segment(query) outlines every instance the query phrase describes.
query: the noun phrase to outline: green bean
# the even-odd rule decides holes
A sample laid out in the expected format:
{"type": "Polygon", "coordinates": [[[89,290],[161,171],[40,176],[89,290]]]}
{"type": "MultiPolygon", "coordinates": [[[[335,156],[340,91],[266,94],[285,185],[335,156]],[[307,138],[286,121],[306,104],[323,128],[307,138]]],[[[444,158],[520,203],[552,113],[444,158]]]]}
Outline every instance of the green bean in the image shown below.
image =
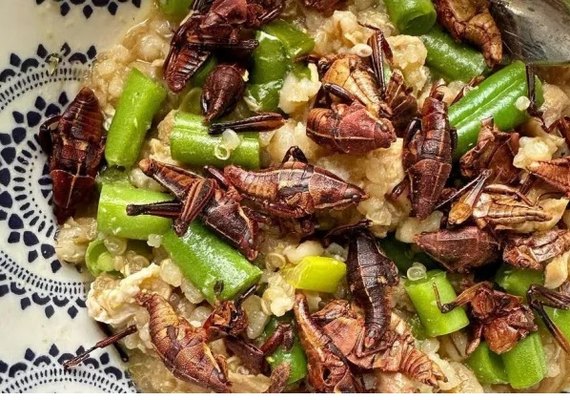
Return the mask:
{"type": "Polygon", "coordinates": [[[102,186],[106,184],[121,185],[125,185],[130,186],[129,175],[127,171],[117,168],[112,167],[108,167],[99,173],[96,178],[96,183],[99,191],[101,191],[102,186]]]}
{"type": "Polygon", "coordinates": [[[300,56],[308,54],[313,50],[315,43],[314,39],[312,37],[300,30],[291,23],[280,19],[272,22],[262,27],[263,31],[279,39],[284,46],[286,51],[286,53],[290,60],[294,60],[300,56]]]}
{"type": "Polygon", "coordinates": [[[434,26],[436,19],[436,12],[431,0],[383,0],[391,20],[401,33],[415,35],[420,35],[429,31],[434,26]]]}
{"type": "Polygon", "coordinates": [[[538,333],[531,333],[528,337],[518,342],[516,346],[511,350],[503,354],[502,357],[510,385],[515,389],[525,389],[534,386],[544,379],[547,369],[544,349],[538,333]]]}
{"type": "Polygon", "coordinates": [[[524,270],[515,268],[506,264],[503,264],[496,273],[495,278],[495,282],[508,293],[521,297],[525,297],[528,290],[531,284],[544,284],[544,272],[527,269],[524,270]]]}
{"type": "Polygon", "coordinates": [[[155,0],[161,12],[168,16],[173,18],[180,19],[184,18],[190,12],[190,8],[195,0],[155,0]]]}
{"type": "Polygon", "coordinates": [[[294,288],[327,293],[335,293],[340,282],[346,275],[347,267],[345,263],[330,257],[312,256],[307,256],[301,260],[301,262],[295,266],[284,270],[284,277],[294,288]]]}
{"type": "Polygon", "coordinates": [[[212,135],[208,134],[208,129],[203,123],[203,117],[178,111],[174,118],[174,125],[170,137],[171,152],[173,159],[188,164],[198,166],[210,165],[220,167],[231,164],[240,165],[249,169],[258,169],[260,165],[260,155],[261,153],[259,141],[257,135],[240,135],[242,141],[237,148],[233,150],[227,159],[221,159],[216,156],[217,149],[222,144],[222,137],[218,135],[212,135]]]}
{"type": "Polygon", "coordinates": [[[445,335],[459,330],[469,325],[469,320],[463,308],[457,308],[448,313],[441,313],[437,305],[435,288],[437,288],[442,304],[444,304],[454,301],[457,296],[444,271],[438,270],[427,271],[427,277],[416,281],[406,280],[404,285],[407,292],[427,333],[431,337],[445,335]]]}
{"type": "Polygon", "coordinates": [[[132,166],[137,160],[147,131],[150,127],[154,116],[158,111],[166,97],[167,93],[163,86],[155,82],[135,68],[130,72],[117,105],[115,114],[108,132],[105,154],[106,159],[109,165],[127,167],[132,166]]]}
{"type": "Polygon", "coordinates": [[[146,204],[170,200],[173,198],[163,193],[140,189],[123,184],[103,184],[98,206],[97,221],[97,226],[99,231],[104,233],[123,238],[141,240],[148,240],[149,235],[154,234],[162,234],[166,232],[172,224],[169,219],[153,216],[127,216],[126,211],[127,205],[132,204],[146,204]]]}
{"type": "Polygon", "coordinates": [[[246,93],[246,97],[249,103],[253,105],[257,111],[276,111],[278,107],[280,91],[283,85],[284,79],[286,74],[291,67],[291,63],[287,56],[285,45],[275,36],[260,31],[256,34],[259,45],[252,54],[252,67],[249,82],[246,93]]]}
{"type": "MultiPolygon", "coordinates": [[[[529,287],[534,284],[544,285],[544,273],[540,271],[536,271],[527,269],[521,270],[505,264],[497,271],[495,278],[495,282],[508,293],[525,298],[529,287]]],[[[546,312],[567,339],[570,340],[570,310],[562,310],[544,306],[546,312]]],[[[543,323],[541,328],[544,328],[543,323]]]]}
{"type": "Polygon", "coordinates": [[[200,290],[206,299],[213,305],[219,300],[233,299],[239,294],[256,283],[261,276],[261,270],[250,263],[244,256],[206,228],[199,221],[193,221],[184,237],[178,237],[172,229],[164,235],[162,243],[169,256],[180,268],[184,277],[200,290]]]}
{"type": "Polygon", "coordinates": [[[503,361],[501,357],[490,350],[486,342],[481,342],[474,352],[469,357],[466,362],[469,367],[474,371],[477,378],[482,384],[504,384],[508,383],[508,379],[503,361]]]}
{"type": "Polygon", "coordinates": [[[200,67],[192,77],[190,82],[193,87],[197,87],[202,88],[208,76],[215,68],[218,64],[217,58],[214,56],[210,56],[206,62],[200,66],[200,67]]]}
{"type": "MultiPolygon", "coordinates": [[[[500,130],[508,131],[513,129],[528,119],[528,113],[524,110],[520,110],[515,106],[518,99],[528,95],[525,67],[524,63],[517,61],[487,78],[476,88],[467,93],[463,98],[449,108],[449,119],[451,126],[457,130],[458,141],[454,156],[456,160],[474,146],[477,141],[482,121],[490,117],[494,117],[494,121],[500,130]]],[[[543,100],[541,83],[537,80],[536,90],[537,100],[540,105],[543,100]]]]}
{"type": "Polygon", "coordinates": [[[105,246],[103,240],[96,239],[88,245],[85,255],[85,262],[88,269],[91,274],[96,277],[100,275],[101,273],[114,271],[114,258],[108,251],[105,246]]]}
{"type": "Polygon", "coordinates": [[[434,27],[431,31],[421,36],[421,38],[427,50],[426,64],[435,72],[451,81],[462,80],[460,81],[468,82],[473,78],[480,75],[484,75],[489,72],[484,58],[482,54],[474,49],[463,44],[457,42],[449,35],[444,32],[438,27],[434,27]]]}
{"type": "MultiPolygon", "coordinates": [[[[292,384],[304,378],[307,374],[307,361],[306,356],[297,335],[295,334],[292,346],[288,348],[281,344],[274,352],[266,357],[266,359],[272,369],[272,370],[284,363],[288,363],[290,366],[290,374],[287,383],[292,384]]],[[[275,330],[279,322],[284,320],[288,323],[291,323],[291,319],[279,318],[272,318],[266,327],[263,337],[264,340],[271,335],[275,330]]]]}

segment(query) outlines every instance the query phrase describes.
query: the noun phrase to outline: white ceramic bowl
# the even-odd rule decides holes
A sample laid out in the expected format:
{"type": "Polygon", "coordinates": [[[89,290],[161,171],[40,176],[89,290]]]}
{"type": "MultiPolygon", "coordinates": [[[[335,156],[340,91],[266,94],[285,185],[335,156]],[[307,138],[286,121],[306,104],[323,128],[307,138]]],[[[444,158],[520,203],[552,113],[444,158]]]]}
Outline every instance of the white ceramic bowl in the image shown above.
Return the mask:
{"type": "Polygon", "coordinates": [[[112,348],[95,353],[83,366],[66,373],[60,363],[104,336],[97,326],[88,316],[85,305],[87,275],[79,273],[74,267],[60,264],[54,253],[54,238],[57,227],[50,206],[51,192],[45,157],[37,142],[38,125],[47,117],[59,113],[76,94],[83,76],[99,53],[114,42],[133,24],[144,17],[152,0],[1,0],[0,5],[0,134],[0,317],[0,392],[131,392],[135,390],[118,356],[112,348]],[[62,61],[55,67],[54,61],[62,61]]]}

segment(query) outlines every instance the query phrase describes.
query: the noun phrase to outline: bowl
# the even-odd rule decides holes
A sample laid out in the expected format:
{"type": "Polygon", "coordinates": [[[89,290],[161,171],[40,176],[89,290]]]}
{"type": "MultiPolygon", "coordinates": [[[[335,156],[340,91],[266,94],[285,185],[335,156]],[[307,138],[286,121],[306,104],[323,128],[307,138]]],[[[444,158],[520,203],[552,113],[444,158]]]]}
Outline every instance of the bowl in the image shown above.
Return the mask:
{"type": "Polygon", "coordinates": [[[135,392],[134,387],[120,358],[113,348],[97,352],[80,367],[67,372],[60,364],[105,336],[96,323],[89,318],[85,304],[89,276],[68,265],[63,265],[57,259],[54,246],[57,227],[51,208],[51,186],[45,156],[38,143],[38,127],[47,117],[58,114],[74,97],[84,76],[99,53],[112,44],[134,23],[144,18],[151,1],[131,0],[22,0],[0,2],[0,24],[2,31],[11,33],[0,38],[0,313],[2,320],[0,327],[0,392],[135,392]]]}

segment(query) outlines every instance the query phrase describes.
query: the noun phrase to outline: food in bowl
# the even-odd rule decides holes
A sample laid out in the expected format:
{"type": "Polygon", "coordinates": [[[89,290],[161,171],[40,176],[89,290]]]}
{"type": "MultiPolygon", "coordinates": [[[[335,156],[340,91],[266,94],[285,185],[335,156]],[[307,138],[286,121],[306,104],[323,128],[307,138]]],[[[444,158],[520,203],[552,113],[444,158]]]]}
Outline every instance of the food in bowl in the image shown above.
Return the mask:
{"type": "MultiPolygon", "coordinates": [[[[500,32],[485,3],[466,0],[348,1],[214,1],[160,0],[146,19],[97,60],[83,88],[65,112],[42,125],[41,139],[50,156],[54,211],[60,225],[56,249],[60,260],[86,267],[94,277],[86,302],[90,316],[114,332],[95,348],[114,343],[127,349],[130,374],[141,391],[178,392],[212,391],[221,392],[407,392],[560,391],[567,382],[567,356],[570,321],[568,199],[569,98],[561,86],[542,80],[523,62],[504,58],[500,32]]],[[[65,362],[67,369],[79,365],[84,354],[65,362]]]]}

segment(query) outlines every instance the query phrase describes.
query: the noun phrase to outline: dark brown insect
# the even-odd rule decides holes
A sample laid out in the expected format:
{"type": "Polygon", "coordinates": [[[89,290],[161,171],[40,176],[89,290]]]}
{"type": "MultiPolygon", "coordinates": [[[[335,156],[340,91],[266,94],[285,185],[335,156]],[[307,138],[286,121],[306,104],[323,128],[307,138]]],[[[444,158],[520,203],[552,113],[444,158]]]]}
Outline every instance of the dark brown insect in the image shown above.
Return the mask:
{"type": "Polygon", "coordinates": [[[356,204],[367,198],[366,193],[358,187],[345,181],[323,168],[309,164],[301,150],[297,147],[293,147],[288,150],[282,164],[257,172],[245,170],[238,166],[231,165],[224,168],[223,175],[218,172],[217,177],[228,187],[235,189],[240,195],[252,202],[270,215],[282,218],[289,218],[298,219],[312,215],[317,211],[328,209],[343,209],[356,204]]]}
{"type": "Polygon", "coordinates": [[[303,294],[297,293],[294,306],[294,312],[301,344],[306,352],[308,364],[308,380],[311,386],[318,392],[323,392],[327,393],[336,392],[359,392],[361,388],[359,383],[355,380],[345,359],[342,354],[332,341],[329,336],[322,332],[321,328],[316,325],[309,314],[308,306],[306,298],[303,294]]]}
{"type": "Polygon", "coordinates": [[[503,57],[503,53],[501,33],[492,16],[489,11],[489,7],[488,0],[435,0],[434,3],[438,16],[439,23],[445,27],[457,41],[464,40],[480,47],[486,60],[487,64],[491,67],[501,63],[503,57]]]}
{"type": "Polygon", "coordinates": [[[203,14],[197,14],[192,16],[181,25],[175,33],[171,41],[169,53],[166,58],[164,65],[164,78],[171,91],[178,93],[184,89],[191,78],[197,71],[208,59],[211,53],[208,51],[195,48],[188,46],[187,41],[188,34],[198,31],[201,22],[203,18],[203,14]]]}
{"type": "Polygon", "coordinates": [[[544,270],[544,265],[553,258],[570,250],[570,231],[559,229],[551,229],[553,230],[542,232],[536,232],[530,235],[512,235],[507,237],[506,243],[503,253],[503,260],[513,266],[525,269],[544,270]]]}
{"type": "Polygon", "coordinates": [[[234,61],[244,59],[257,47],[258,42],[250,37],[245,30],[258,27],[279,16],[285,6],[281,0],[262,2],[239,0],[215,0],[210,6],[204,2],[195,2],[193,8],[194,12],[179,28],[172,39],[170,51],[166,59],[164,67],[164,76],[168,86],[175,93],[182,91],[190,79],[214,51],[223,51],[223,55],[234,61]]]}
{"type": "Polygon", "coordinates": [[[460,306],[467,305],[472,322],[472,330],[473,336],[467,348],[467,354],[472,353],[477,347],[483,337],[493,352],[497,354],[501,354],[510,350],[521,340],[538,329],[534,319],[534,315],[528,306],[522,303],[522,299],[493,289],[491,283],[485,281],[471,287],[460,294],[453,302],[442,305],[439,300],[439,294],[434,287],[438,300],[438,305],[442,313],[446,313],[460,306]]]}
{"type": "Polygon", "coordinates": [[[436,232],[419,234],[415,239],[416,244],[425,252],[440,263],[451,272],[466,273],[483,266],[500,260],[500,243],[490,234],[474,226],[469,226],[455,230],[441,230],[436,232]]]}
{"type": "Polygon", "coordinates": [[[261,132],[272,131],[278,129],[284,125],[286,121],[280,113],[266,112],[235,121],[212,123],[209,128],[209,133],[214,135],[223,133],[225,130],[230,129],[237,133],[254,131],[261,132]]]}
{"type": "Polygon", "coordinates": [[[242,97],[245,90],[246,84],[244,80],[245,68],[237,64],[220,64],[209,74],[204,84],[201,99],[201,106],[207,123],[222,116],[231,111],[242,97]]]}
{"type": "Polygon", "coordinates": [[[406,85],[402,73],[397,70],[393,70],[388,83],[385,83],[384,60],[387,60],[389,64],[393,64],[393,53],[381,30],[369,25],[364,25],[373,30],[374,34],[369,38],[368,43],[372,50],[372,54],[370,58],[370,63],[374,72],[374,76],[378,85],[381,98],[384,103],[379,106],[382,115],[390,119],[399,137],[404,135],[407,127],[412,119],[417,115],[418,109],[417,99],[413,94],[413,89],[406,85]]]}
{"type": "Polygon", "coordinates": [[[492,173],[488,183],[514,184],[520,176],[520,170],[513,165],[513,160],[519,149],[519,141],[520,135],[516,132],[512,132],[508,133],[502,132],[494,125],[492,120],[488,120],[483,123],[482,129],[479,134],[477,145],[462,156],[460,162],[461,174],[467,178],[474,178],[480,174],[484,170],[490,170],[492,173]]]}
{"type": "Polygon", "coordinates": [[[477,225],[481,230],[490,225],[494,230],[512,230],[519,224],[526,222],[544,222],[549,220],[553,217],[539,205],[531,202],[517,190],[511,187],[503,185],[488,185],[480,195],[473,209],[473,216],[477,225]]]}
{"type": "Polygon", "coordinates": [[[376,117],[369,112],[366,106],[340,86],[325,83],[322,88],[349,102],[349,104],[333,104],[330,109],[324,108],[314,108],[310,110],[307,122],[307,136],[320,145],[332,151],[350,154],[364,154],[379,148],[388,148],[396,139],[395,129],[389,119],[376,117]]]}
{"type": "Polygon", "coordinates": [[[565,352],[570,354],[570,343],[564,334],[556,324],[552,320],[544,308],[545,306],[563,310],[570,310],[570,294],[568,290],[568,283],[567,283],[557,290],[552,290],[540,285],[534,284],[530,286],[527,292],[527,300],[529,305],[543,320],[547,328],[565,352]]]}
{"type": "Polygon", "coordinates": [[[220,188],[216,181],[204,178],[178,167],[147,159],[140,162],[139,166],[145,174],[152,177],[168,189],[177,197],[178,201],[143,205],[129,205],[127,209],[127,215],[155,215],[176,219],[175,228],[179,234],[184,234],[192,219],[198,215],[204,224],[211,228],[245,255],[250,260],[257,258],[258,232],[258,226],[256,221],[250,217],[250,211],[230,195],[220,188]],[[209,188],[214,192],[209,196],[209,188]]]}
{"type": "Polygon", "coordinates": [[[367,223],[361,223],[356,225],[337,228],[329,233],[328,237],[343,235],[348,238],[348,254],[346,262],[348,269],[347,278],[350,292],[357,303],[362,307],[365,317],[364,331],[355,350],[357,356],[363,356],[376,352],[381,344],[381,340],[389,326],[392,312],[391,289],[399,284],[399,275],[397,267],[390,259],[385,256],[378,246],[377,241],[367,229],[367,223]]]}
{"type": "Polygon", "coordinates": [[[170,304],[160,296],[156,294],[138,293],[137,298],[138,303],[146,308],[150,316],[149,329],[151,340],[157,353],[168,369],[178,378],[216,391],[225,393],[230,391],[230,384],[227,378],[225,360],[221,357],[214,356],[208,346],[208,332],[202,328],[194,328],[187,320],[178,317],[170,304]]]}
{"type": "Polygon", "coordinates": [[[92,90],[88,88],[83,88],[61,116],[54,117],[43,123],[40,129],[40,140],[45,151],[49,157],[49,169],[53,184],[53,196],[54,212],[59,224],[64,223],[66,219],[74,215],[77,206],[89,200],[95,187],[95,177],[101,164],[106,137],[103,127],[103,117],[98,100],[92,90]]]}
{"type": "Polygon", "coordinates": [[[425,99],[422,111],[421,128],[418,120],[411,124],[407,135],[404,141],[404,152],[403,161],[410,187],[410,193],[413,215],[423,220],[432,213],[440,198],[446,182],[450,175],[452,167],[452,155],[456,142],[456,133],[450,128],[446,104],[443,100],[443,95],[436,84],[432,90],[429,97],[425,99]]]}
{"type": "Polygon", "coordinates": [[[367,370],[378,369],[384,372],[399,372],[420,382],[436,387],[438,386],[438,381],[445,381],[445,378],[438,366],[431,361],[425,354],[416,348],[414,339],[404,321],[394,314],[389,328],[382,337],[376,351],[365,355],[359,355],[357,350],[359,346],[359,339],[364,333],[364,320],[352,310],[348,302],[341,300],[334,300],[326,305],[323,309],[315,313],[311,317],[314,321],[332,341],[344,357],[357,368],[367,370]]]}
{"type": "Polygon", "coordinates": [[[570,196],[570,156],[558,158],[549,161],[535,161],[528,166],[528,169],[533,175],[538,177],[555,188],[559,190],[567,196],[570,196]]]}

